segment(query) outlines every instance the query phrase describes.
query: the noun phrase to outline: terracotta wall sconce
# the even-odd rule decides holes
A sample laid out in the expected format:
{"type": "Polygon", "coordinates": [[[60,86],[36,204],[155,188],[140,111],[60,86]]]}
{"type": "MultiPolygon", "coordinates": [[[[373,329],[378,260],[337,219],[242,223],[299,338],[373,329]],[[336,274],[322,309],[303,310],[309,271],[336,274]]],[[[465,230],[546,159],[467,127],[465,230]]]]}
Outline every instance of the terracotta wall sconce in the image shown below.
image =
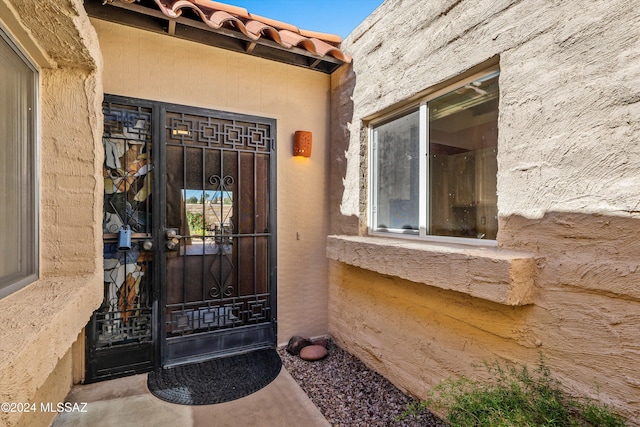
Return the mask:
{"type": "Polygon", "coordinates": [[[296,131],[294,135],[293,156],[311,157],[312,141],[312,132],[308,131],[296,131]]]}

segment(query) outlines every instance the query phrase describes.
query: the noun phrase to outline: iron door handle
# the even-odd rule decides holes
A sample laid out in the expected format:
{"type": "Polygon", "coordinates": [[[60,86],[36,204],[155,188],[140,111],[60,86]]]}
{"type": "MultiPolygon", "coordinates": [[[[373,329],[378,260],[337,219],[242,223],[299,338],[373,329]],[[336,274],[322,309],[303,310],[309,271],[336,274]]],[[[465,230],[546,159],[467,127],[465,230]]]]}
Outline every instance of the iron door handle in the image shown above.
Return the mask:
{"type": "Polygon", "coordinates": [[[178,230],[174,228],[169,228],[165,230],[165,236],[167,240],[165,245],[168,250],[175,250],[177,249],[179,245],[179,240],[183,237],[177,233],[178,230]]]}

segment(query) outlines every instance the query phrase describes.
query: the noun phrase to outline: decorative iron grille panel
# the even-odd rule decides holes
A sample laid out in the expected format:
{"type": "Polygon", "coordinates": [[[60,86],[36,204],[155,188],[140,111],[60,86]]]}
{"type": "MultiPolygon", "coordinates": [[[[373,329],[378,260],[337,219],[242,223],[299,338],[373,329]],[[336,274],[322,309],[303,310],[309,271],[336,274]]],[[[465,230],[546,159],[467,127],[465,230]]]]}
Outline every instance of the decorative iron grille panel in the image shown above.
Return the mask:
{"type": "Polygon", "coordinates": [[[275,217],[275,182],[271,174],[275,164],[275,120],[170,105],[162,103],[105,95],[103,147],[105,151],[104,172],[104,300],[87,327],[87,382],[150,370],[157,365],[159,355],[163,365],[196,357],[273,345],[275,341],[275,299],[271,299],[275,247],[271,227],[275,217]],[[131,247],[121,251],[118,236],[130,229],[131,247]],[[159,172],[154,195],[152,189],[154,154],[159,172]],[[180,235],[174,238],[165,233],[171,230],[180,235]],[[199,334],[196,341],[185,336],[199,334]],[[159,302],[161,313],[155,311],[159,302]]]}
{"type": "Polygon", "coordinates": [[[133,242],[131,251],[119,251],[117,243],[104,243],[104,273],[105,295],[101,309],[94,313],[96,345],[98,347],[111,346],[121,343],[152,341],[151,305],[150,303],[151,257],[150,253],[141,251],[140,242],[133,242]]]}
{"type": "Polygon", "coordinates": [[[247,122],[240,120],[211,117],[181,113],[167,112],[167,144],[196,145],[220,148],[269,152],[273,141],[269,124],[247,122]]]}
{"type": "Polygon", "coordinates": [[[168,306],[167,327],[167,332],[169,336],[187,335],[199,332],[207,332],[247,325],[264,323],[270,319],[270,294],[258,294],[239,298],[226,298],[187,304],[177,304],[168,306]]]}
{"type": "Polygon", "coordinates": [[[165,111],[166,159],[166,228],[178,230],[181,238],[175,252],[166,254],[166,295],[164,317],[165,338],[170,338],[168,354],[179,354],[181,358],[223,349],[216,347],[214,336],[231,337],[236,327],[240,345],[250,345],[242,331],[253,326],[260,332],[273,320],[271,289],[271,153],[274,142],[274,121],[250,121],[245,117],[225,113],[213,116],[204,116],[191,112],[165,111]],[[209,348],[186,336],[200,334],[201,343],[211,343],[209,348]]]}
{"type": "Polygon", "coordinates": [[[104,120],[103,147],[106,155],[103,166],[104,182],[103,232],[104,236],[104,299],[101,308],[94,313],[93,334],[95,348],[110,347],[115,345],[152,340],[151,281],[151,254],[142,250],[142,240],[151,235],[152,127],[152,110],[148,108],[105,101],[103,106],[104,120]],[[116,242],[118,234],[126,226],[130,227],[134,237],[130,251],[120,251],[116,242]]]}

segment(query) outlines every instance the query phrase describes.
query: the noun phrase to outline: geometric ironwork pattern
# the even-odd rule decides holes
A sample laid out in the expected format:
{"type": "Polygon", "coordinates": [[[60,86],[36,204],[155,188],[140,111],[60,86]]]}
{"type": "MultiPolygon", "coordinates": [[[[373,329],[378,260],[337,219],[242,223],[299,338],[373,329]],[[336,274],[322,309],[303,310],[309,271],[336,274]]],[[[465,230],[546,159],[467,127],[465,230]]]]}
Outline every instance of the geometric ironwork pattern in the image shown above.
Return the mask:
{"type": "Polygon", "coordinates": [[[166,176],[164,192],[165,227],[180,230],[179,248],[166,255],[166,276],[162,317],[167,361],[195,357],[212,351],[218,345],[224,345],[226,351],[245,346],[249,341],[259,343],[274,320],[275,302],[271,299],[272,283],[272,226],[273,153],[275,146],[275,128],[272,120],[219,112],[203,111],[178,107],[163,110],[163,145],[166,149],[166,176]],[[191,334],[200,334],[199,339],[191,339],[191,334]]]}
{"type": "MultiPolygon", "coordinates": [[[[275,301],[271,301],[272,239],[272,154],[275,147],[274,121],[226,113],[198,115],[199,110],[191,109],[187,112],[161,110],[159,103],[105,96],[103,141],[104,214],[103,218],[104,248],[104,299],[101,307],[93,313],[87,332],[88,378],[93,379],[148,369],[154,365],[158,313],[153,311],[158,298],[164,299],[161,316],[164,324],[159,330],[166,331],[160,349],[169,348],[166,338],[224,330],[222,337],[232,336],[234,327],[243,326],[236,334],[260,341],[266,324],[274,321],[275,301]],[[153,253],[140,247],[164,227],[177,227],[181,236],[179,247],[173,252],[155,248],[153,253]],[[153,153],[158,146],[167,155],[161,165],[164,186],[155,196],[165,212],[152,212],[153,153]],[[117,236],[128,225],[131,230],[131,249],[120,251],[117,236]],[[162,257],[163,277],[153,277],[153,254],[162,257]],[[167,285],[159,294],[154,281],[167,285]],[[152,122],[160,118],[163,122],[163,128],[152,122]],[[245,335],[246,330],[255,331],[255,335],[245,335]]],[[[207,350],[187,339],[180,338],[170,344],[172,350],[192,355],[207,350]]]]}
{"type": "Polygon", "coordinates": [[[231,119],[224,119],[215,117],[199,116],[183,113],[167,112],[167,143],[204,146],[220,148],[227,148],[236,150],[248,150],[262,152],[269,152],[274,139],[271,133],[270,126],[263,123],[254,123],[231,119]]]}
{"type": "Polygon", "coordinates": [[[119,251],[115,235],[127,224],[133,233],[151,234],[152,113],[150,108],[107,102],[103,105],[104,122],[103,135],[104,161],[103,165],[104,187],[103,228],[104,238],[104,299],[101,308],[94,313],[93,324],[96,348],[133,342],[152,341],[151,287],[151,254],[140,249],[141,241],[134,239],[129,251],[119,251]]]}
{"type": "Polygon", "coordinates": [[[104,248],[104,297],[102,307],[94,313],[94,324],[96,341],[94,344],[97,348],[133,342],[152,341],[152,320],[150,287],[151,257],[147,252],[140,251],[140,242],[133,242],[131,250],[127,251],[119,251],[116,243],[105,243],[104,248]]]}
{"type": "Polygon", "coordinates": [[[176,336],[200,332],[207,332],[240,326],[262,323],[270,318],[270,294],[259,294],[243,297],[238,297],[219,299],[214,301],[167,305],[167,333],[172,336],[176,336]]]}
{"type": "Polygon", "coordinates": [[[153,226],[152,221],[152,143],[156,137],[157,131],[153,125],[155,110],[147,103],[105,95],[103,106],[103,130],[102,141],[104,152],[103,175],[104,183],[103,206],[103,259],[104,287],[102,306],[93,313],[86,329],[86,353],[87,361],[86,380],[90,382],[116,377],[125,373],[142,372],[154,366],[155,318],[153,310],[152,273],[152,253],[141,249],[142,241],[151,238],[153,226]],[[128,228],[131,236],[130,250],[120,250],[118,243],[119,232],[128,228]]]}
{"type": "Polygon", "coordinates": [[[95,344],[97,348],[110,347],[121,344],[133,342],[139,342],[152,341],[152,329],[151,325],[152,319],[151,309],[131,311],[130,312],[126,322],[121,316],[122,312],[95,313],[95,320],[98,340],[95,344]]]}

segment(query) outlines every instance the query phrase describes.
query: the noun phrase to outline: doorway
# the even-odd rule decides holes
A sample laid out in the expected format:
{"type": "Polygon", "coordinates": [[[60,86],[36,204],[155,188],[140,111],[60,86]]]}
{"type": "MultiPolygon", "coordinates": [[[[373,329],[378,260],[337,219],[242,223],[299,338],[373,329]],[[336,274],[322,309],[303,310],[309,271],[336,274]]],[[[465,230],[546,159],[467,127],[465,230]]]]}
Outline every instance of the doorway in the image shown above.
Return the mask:
{"type": "Polygon", "coordinates": [[[275,120],[271,119],[136,99],[106,95],[104,105],[104,168],[105,190],[103,215],[105,284],[103,305],[94,314],[87,328],[86,352],[87,358],[86,381],[91,382],[146,371],[158,366],[169,366],[273,346],[276,342],[276,309],[275,120]],[[123,233],[129,240],[129,246],[121,246],[123,233]]]}

